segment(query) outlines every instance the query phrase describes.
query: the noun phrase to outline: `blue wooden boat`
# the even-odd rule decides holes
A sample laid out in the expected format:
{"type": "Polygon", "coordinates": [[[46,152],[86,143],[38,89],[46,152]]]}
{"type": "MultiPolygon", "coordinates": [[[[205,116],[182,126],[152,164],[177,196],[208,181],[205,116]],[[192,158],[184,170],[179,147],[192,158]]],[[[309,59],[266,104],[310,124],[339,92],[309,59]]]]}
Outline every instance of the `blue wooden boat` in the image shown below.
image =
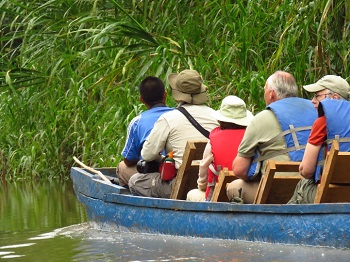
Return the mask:
{"type": "MultiPolygon", "coordinates": [[[[297,205],[278,205],[274,204],[258,205],[237,205],[228,203],[196,202],[190,202],[182,200],[162,199],[136,196],[130,195],[124,187],[108,183],[92,172],[78,167],[71,167],[71,174],[75,192],[79,201],[85,206],[89,220],[103,227],[108,226],[122,231],[126,230],[136,232],[207,238],[213,238],[288,244],[342,248],[350,248],[350,203],[297,205]]],[[[114,169],[99,169],[106,176],[115,173],[114,169]]]]}

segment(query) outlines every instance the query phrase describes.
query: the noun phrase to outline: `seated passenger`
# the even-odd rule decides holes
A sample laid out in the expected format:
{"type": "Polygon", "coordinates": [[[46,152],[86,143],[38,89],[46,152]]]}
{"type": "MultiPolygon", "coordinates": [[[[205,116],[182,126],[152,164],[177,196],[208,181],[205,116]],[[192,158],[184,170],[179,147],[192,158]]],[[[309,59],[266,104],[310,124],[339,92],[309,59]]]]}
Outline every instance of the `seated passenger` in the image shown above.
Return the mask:
{"type": "Polygon", "coordinates": [[[214,113],[213,115],[221,126],[212,130],[209,137],[210,140],[207,144],[203,154],[203,158],[200,163],[198,178],[197,183],[199,189],[194,189],[188,192],[186,201],[210,201],[212,192],[216,182],[218,182],[218,177],[219,169],[227,168],[232,171],[232,162],[236,155],[237,155],[238,147],[243,137],[246,127],[250,122],[253,116],[251,112],[246,109],[246,106],[243,100],[235,96],[226,96],[223,100],[219,110],[214,113]]]}
{"type": "Polygon", "coordinates": [[[230,183],[227,189],[227,195],[229,199],[240,196],[239,191],[245,204],[253,203],[262,173],[265,169],[266,161],[270,159],[281,161],[301,161],[310,131],[312,125],[317,116],[315,111],[309,100],[303,99],[297,97],[298,87],[294,78],[291,74],[281,71],[277,71],[267,79],[264,89],[264,98],[267,106],[266,109],[254,116],[251,122],[247,127],[242,141],[239,147],[237,156],[233,162],[233,173],[239,178],[230,183]]]}
{"type": "Polygon", "coordinates": [[[314,203],[314,199],[316,194],[316,190],[322,173],[322,166],[317,164],[318,160],[324,159],[327,148],[324,148],[324,142],[328,140],[328,145],[337,136],[339,137],[340,147],[340,151],[350,151],[350,143],[341,143],[346,138],[350,139],[350,102],[344,100],[349,100],[350,91],[350,87],[346,80],[338,76],[331,75],[327,75],[314,84],[303,86],[309,92],[315,92],[313,102],[318,110],[319,118],[314,122],[301,164],[299,168],[299,172],[303,178],[297,185],[294,193],[288,204],[303,204],[314,203]]]}
{"type": "MultiPolygon", "coordinates": [[[[174,110],[164,114],[158,119],[143,146],[141,153],[142,158],[146,161],[161,161],[162,157],[160,153],[165,149],[166,153],[173,152],[176,169],[181,165],[182,159],[186,144],[188,140],[200,140],[207,139],[186,117],[180,110],[174,110]]],[[[218,122],[211,114],[216,111],[204,104],[208,101],[207,92],[207,86],[204,85],[202,78],[196,70],[185,70],[177,74],[171,74],[167,77],[172,90],[172,96],[179,104],[179,106],[187,110],[194,120],[209,133],[213,129],[218,126],[218,122]]],[[[165,198],[169,198],[171,194],[173,184],[175,179],[167,181],[162,180],[159,172],[151,173],[137,173],[130,178],[129,183],[130,190],[133,194],[143,196],[165,198]]]]}
{"type": "Polygon", "coordinates": [[[117,174],[119,181],[119,185],[123,186],[127,185],[131,176],[137,172],[136,165],[141,158],[141,150],[144,142],[160,115],[173,109],[168,107],[165,105],[166,95],[164,84],[161,79],[153,76],[149,76],[142,81],[139,87],[140,97],[140,101],[146,106],[147,110],[143,112],[139,115],[132,119],[128,126],[126,142],[122,152],[123,160],[117,165],[117,174]]]}

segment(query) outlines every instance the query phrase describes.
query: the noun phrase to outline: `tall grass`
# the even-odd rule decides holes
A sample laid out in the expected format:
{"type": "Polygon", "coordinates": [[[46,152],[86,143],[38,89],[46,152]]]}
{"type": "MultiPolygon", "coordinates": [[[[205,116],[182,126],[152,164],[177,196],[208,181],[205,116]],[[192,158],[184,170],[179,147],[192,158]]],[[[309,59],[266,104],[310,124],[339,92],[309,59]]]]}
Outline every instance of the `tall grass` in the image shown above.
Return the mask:
{"type": "MultiPolygon", "coordinates": [[[[127,123],[145,108],[139,102],[137,88],[141,80],[148,75],[157,75],[165,81],[167,74],[189,68],[199,70],[209,87],[210,105],[216,109],[224,96],[234,93],[246,101],[250,109],[257,112],[264,108],[263,89],[266,78],[276,70],[285,70],[294,74],[299,85],[313,82],[325,74],[337,74],[346,78],[349,74],[350,18],[349,4],[346,0],[292,1],[283,0],[273,1],[240,0],[234,1],[164,1],[120,1],[112,0],[80,1],[76,0],[22,1],[0,1],[1,18],[0,48],[1,52],[0,67],[0,162],[1,176],[9,180],[67,178],[74,154],[87,164],[93,166],[115,166],[120,159],[120,153],[124,144],[127,123]]],[[[167,101],[170,106],[176,105],[169,94],[167,101]]],[[[300,96],[305,95],[300,87],[300,96]]]]}

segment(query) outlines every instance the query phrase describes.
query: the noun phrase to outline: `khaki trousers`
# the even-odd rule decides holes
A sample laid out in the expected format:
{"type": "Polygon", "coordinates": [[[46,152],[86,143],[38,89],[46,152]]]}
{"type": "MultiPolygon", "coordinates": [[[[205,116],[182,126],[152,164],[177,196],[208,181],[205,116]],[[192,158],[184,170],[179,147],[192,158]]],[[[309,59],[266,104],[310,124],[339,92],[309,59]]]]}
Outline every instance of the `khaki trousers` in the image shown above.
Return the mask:
{"type": "Polygon", "coordinates": [[[253,181],[247,182],[241,179],[236,179],[228,185],[226,193],[227,193],[228,198],[230,201],[235,197],[239,197],[239,193],[238,191],[241,187],[242,189],[242,193],[241,197],[243,200],[245,204],[253,204],[255,199],[255,195],[256,195],[259,184],[260,181],[253,181]]]}
{"type": "Polygon", "coordinates": [[[145,174],[137,173],[130,178],[128,183],[130,191],[134,195],[150,197],[163,198],[170,198],[172,190],[172,186],[175,181],[175,178],[170,181],[163,181],[160,177],[160,172],[155,172],[153,173],[149,173],[145,174]]]}
{"type": "Polygon", "coordinates": [[[314,203],[314,201],[317,189],[317,185],[312,179],[308,179],[302,178],[298,183],[292,197],[289,201],[288,204],[310,204],[314,203]]]}
{"type": "Polygon", "coordinates": [[[133,175],[137,173],[137,170],[136,165],[128,167],[122,160],[118,165],[117,168],[116,172],[119,179],[119,184],[120,186],[124,186],[128,185],[129,180],[131,177],[133,175]]]}
{"type": "Polygon", "coordinates": [[[198,189],[194,189],[190,190],[187,194],[187,196],[186,200],[189,201],[197,202],[201,202],[205,201],[205,191],[202,191],[198,189]]]}

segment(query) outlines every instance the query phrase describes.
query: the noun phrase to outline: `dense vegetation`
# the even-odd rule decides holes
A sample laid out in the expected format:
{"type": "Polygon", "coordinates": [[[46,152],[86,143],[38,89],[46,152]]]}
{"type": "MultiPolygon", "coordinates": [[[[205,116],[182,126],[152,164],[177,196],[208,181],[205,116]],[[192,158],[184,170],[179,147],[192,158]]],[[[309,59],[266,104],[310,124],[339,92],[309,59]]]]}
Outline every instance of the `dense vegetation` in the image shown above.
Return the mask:
{"type": "MultiPolygon", "coordinates": [[[[157,75],[165,81],[168,74],[190,68],[198,70],[209,87],[211,107],[217,108],[222,98],[229,94],[236,94],[246,101],[250,109],[257,112],[264,107],[263,88],[266,78],[276,70],[285,70],[293,73],[299,85],[315,81],[325,74],[337,74],[346,78],[349,74],[350,32],[350,8],[348,0],[318,0],[314,1],[284,0],[275,1],[265,0],[208,1],[190,0],[127,1],[107,0],[1,0],[0,4],[1,16],[0,48],[1,52],[0,66],[0,176],[8,180],[52,178],[67,178],[75,156],[91,166],[115,166],[120,159],[120,153],[123,147],[127,123],[144,108],[139,102],[137,88],[140,81],[148,75],[157,75]]],[[[169,105],[175,106],[170,95],[168,101],[169,105]]]]}

